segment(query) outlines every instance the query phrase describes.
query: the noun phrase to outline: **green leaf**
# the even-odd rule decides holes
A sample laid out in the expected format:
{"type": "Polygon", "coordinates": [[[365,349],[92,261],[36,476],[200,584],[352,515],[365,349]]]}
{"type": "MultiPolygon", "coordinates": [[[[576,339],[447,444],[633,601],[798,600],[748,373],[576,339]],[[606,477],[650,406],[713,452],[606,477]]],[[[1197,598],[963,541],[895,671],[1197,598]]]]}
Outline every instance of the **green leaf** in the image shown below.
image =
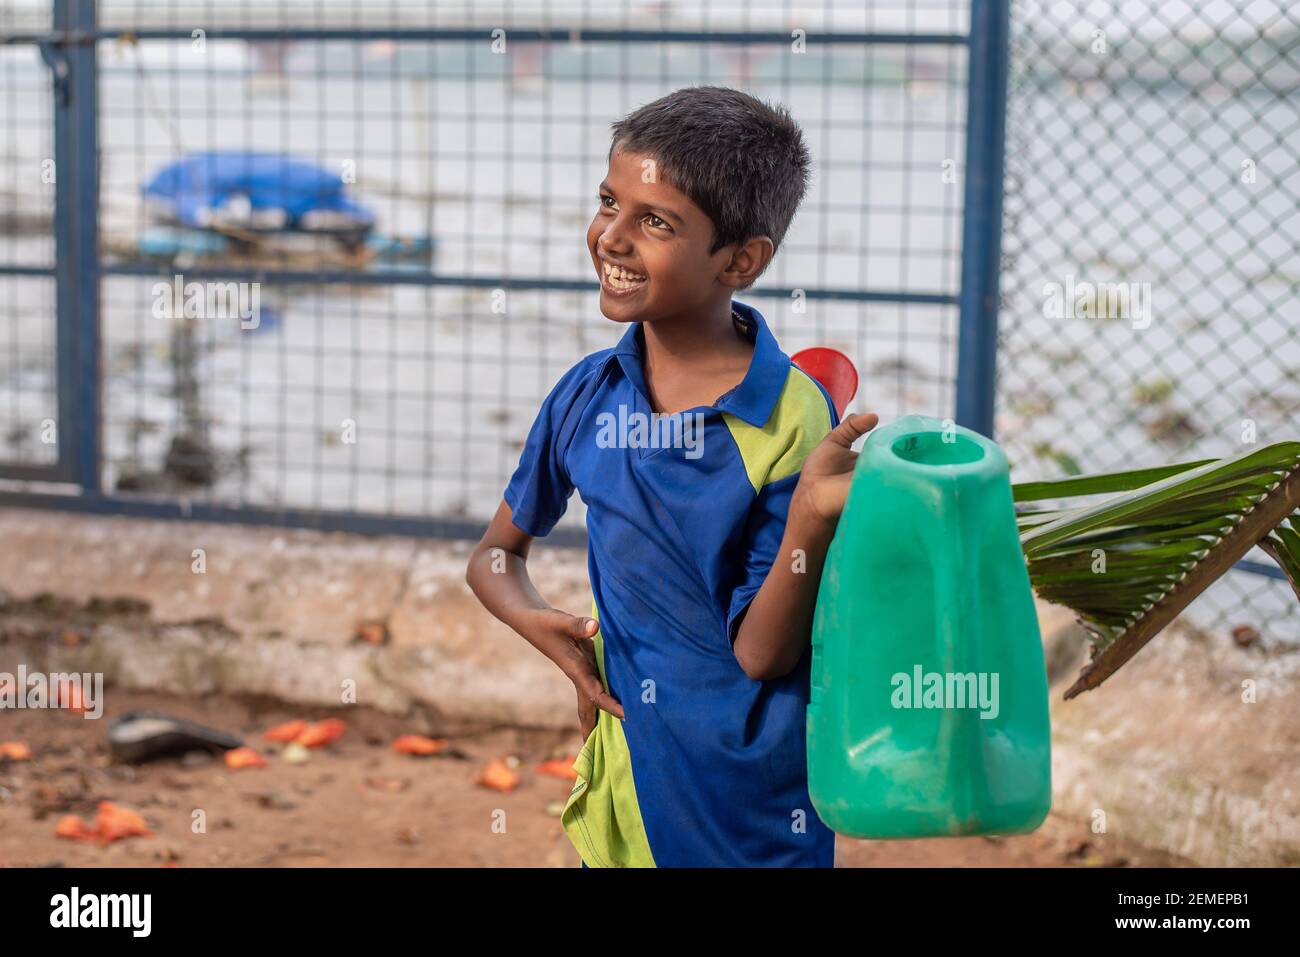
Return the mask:
{"type": "Polygon", "coordinates": [[[1277,560],[1300,598],[1300,511],[1293,515],[1300,500],[1300,442],[1290,441],[1247,450],[1227,458],[1013,485],[1013,500],[1018,503],[1016,517],[1031,583],[1042,599],[1072,608],[1093,638],[1093,657],[1066,698],[1099,685],[1256,544],[1277,560]],[[1106,572],[1094,574],[1094,551],[1104,551],[1106,572]],[[1028,503],[1056,500],[1057,505],[1037,507],[1028,503]]]}

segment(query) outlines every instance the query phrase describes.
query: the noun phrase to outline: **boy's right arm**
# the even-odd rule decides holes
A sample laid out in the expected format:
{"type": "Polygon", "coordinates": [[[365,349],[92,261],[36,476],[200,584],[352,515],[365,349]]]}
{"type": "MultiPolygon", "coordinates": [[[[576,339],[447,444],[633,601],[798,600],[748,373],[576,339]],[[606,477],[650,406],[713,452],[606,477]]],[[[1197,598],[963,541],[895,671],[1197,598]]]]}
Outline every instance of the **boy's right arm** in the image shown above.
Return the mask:
{"type": "Polygon", "coordinates": [[[509,626],[555,663],[575,685],[584,741],[595,725],[597,707],[623,719],[625,714],[619,702],[605,690],[599,676],[592,637],[599,627],[593,618],[575,616],[551,607],[536,590],[527,574],[526,559],[533,537],[514,526],[510,506],[503,501],[468,561],[466,583],[489,612],[509,626]]]}

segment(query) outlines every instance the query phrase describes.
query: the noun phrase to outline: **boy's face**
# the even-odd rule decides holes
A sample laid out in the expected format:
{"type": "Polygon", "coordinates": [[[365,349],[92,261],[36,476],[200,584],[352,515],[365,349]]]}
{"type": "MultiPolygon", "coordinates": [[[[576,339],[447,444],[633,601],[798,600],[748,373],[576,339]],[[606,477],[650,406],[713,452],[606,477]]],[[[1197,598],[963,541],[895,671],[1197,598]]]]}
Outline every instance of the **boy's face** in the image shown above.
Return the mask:
{"type": "Polygon", "coordinates": [[[730,268],[736,247],[728,245],[710,255],[713,221],[685,195],[657,175],[657,166],[650,157],[614,149],[607,176],[599,187],[599,206],[587,234],[588,247],[601,282],[600,307],[603,315],[617,322],[688,318],[716,305],[718,299],[729,300],[732,291],[744,282],[743,274],[730,268]],[[613,265],[620,265],[638,276],[621,281],[613,265]]]}

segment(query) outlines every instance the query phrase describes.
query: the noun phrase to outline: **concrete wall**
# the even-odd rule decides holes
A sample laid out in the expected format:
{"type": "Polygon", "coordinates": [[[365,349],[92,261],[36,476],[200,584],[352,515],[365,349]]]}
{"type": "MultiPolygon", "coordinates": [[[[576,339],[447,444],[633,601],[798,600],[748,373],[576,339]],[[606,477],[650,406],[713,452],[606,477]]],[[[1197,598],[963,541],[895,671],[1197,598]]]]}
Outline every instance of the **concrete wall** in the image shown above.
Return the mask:
{"type": "MultiPolygon", "coordinates": [[[[577,727],[573,687],[548,660],[482,610],[463,582],[470,543],[87,516],[0,508],[0,670],[13,670],[19,660],[42,671],[103,671],[108,686],[193,694],[216,692],[265,695],[292,702],[336,706],[351,681],[359,704],[410,717],[412,725],[436,734],[492,725],[577,727]],[[388,641],[378,646],[356,638],[363,623],[382,625],[388,641]],[[206,571],[195,572],[195,549],[203,549],[206,571]]],[[[1237,647],[1229,638],[1169,629],[1101,688],[1067,703],[1060,696],[1085,656],[1081,634],[1064,609],[1039,606],[1053,693],[1053,778],[1056,809],[1129,839],[1210,865],[1300,864],[1300,655],[1237,647]],[[1257,700],[1243,701],[1243,681],[1253,681],[1257,700]]],[[[584,553],[537,545],[529,564],[535,583],[552,604],[578,614],[590,607],[584,553]]]]}
{"type": "MultiPolygon", "coordinates": [[[[51,670],[104,671],[106,684],[187,694],[215,692],[260,694],[306,704],[339,705],[344,682],[354,682],[357,703],[394,713],[414,713],[432,731],[487,725],[561,726],[576,722],[576,701],[572,686],[547,659],[483,610],[463,582],[470,543],[353,536],[332,533],[86,516],[54,512],[0,509],[0,590],[7,594],[7,632],[51,632],[64,620],[85,639],[73,647],[53,639],[24,645],[51,670]],[[356,639],[358,627],[371,621],[387,629],[388,641],[379,647],[356,639]],[[194,550],[202,548],[207,570],[196,574],[194,550]]],[[[584,614],[591,604],[582,553],[537,545],[530,563],[535,583],[552,604],[584,614]]]]}

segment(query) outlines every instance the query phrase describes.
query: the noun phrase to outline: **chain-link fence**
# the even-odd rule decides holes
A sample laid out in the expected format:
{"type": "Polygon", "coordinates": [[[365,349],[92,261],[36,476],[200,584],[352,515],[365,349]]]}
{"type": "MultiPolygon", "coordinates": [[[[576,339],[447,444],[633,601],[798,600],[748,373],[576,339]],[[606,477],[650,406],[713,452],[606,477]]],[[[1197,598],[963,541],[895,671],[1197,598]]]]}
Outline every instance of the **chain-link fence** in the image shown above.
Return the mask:
{"type": "MultiPolygon", "coordinates": [[[[687,6],[517,2],[430,5],[404,0],[227,4],[201,0],[3,0],[0,14],[0,496],[11,502],[369,530],[470,535],[492,512],[541,396],[572,361],[618,338],[601,320],[583,243],[612,120],[673,88],[704,82],[735,86],[788,106],[807,132],[818,175],[773,267],[747,298],[770,318],[788,352],[819,343],[847,351],[863,375],[859,403],[887,419],[918,410],[984,428],[992,385],[991,311],[984,306],[996,245],[1001,0],[796,3],[777,0],[687,6]],[[198,155],[256,151],[330,172],[374,225],[371,243],[250,243],[247,234],[158,218],[148,185],[198,155]],[[231,316],[188,317],[158,286],[183,280],[254,288],[261,298],[256,329],[231,316]],[[48,495],[48,481],[68,483],[72,494],[48,495]]],[[[1300,274],[1300,97],[1296,96],[1300,15],[1276,1],[1021,3],[1013,5],[997,432],[1020,479],[1220,455],[1298,433],[1300,351],[1294,310],[1300,274]]],[[[1191,614],[1297,637],[1294,598],[1277,578],[1234,571],[1191,614]]],[[[565,528],[582,524],[576,500],[565,528]]]]}
{"type": "MultiPolygon", "coordinates": [[[[72,478],[82,489],[68,504],[141,514],[182,514],[363,529],[469,535],[493,513],[542,396],[578,357],[613,344],[622,332],[600,316],[586,240],[614,120],[673,89],[702,83],[732,86],[787,106],[806,132],[817,174],[773,267],[743,299],[765,313],[788,353],[818,343],[847,351],[868,382],[859,398],[887,419],[906,412],[954,415],[964,195],[970,6],[965,0],[892,0],[876,4],[774,0],[683,5],[503,2],[428,4],[405,0],[230,4],[208,0],[0,1],[0,58],[10,110],[0,120],[0,187],[44,216],[38,226],[0,236],[0,479],[72,478]],[[345,207],[374,225],[364,247],[298,234],[269,236],[239,204],[217,197],[201,222],[168,183],[252,154],[342,182],[345,207]],[[188,312],[190,284],[258,296],[256,325],[227,309],[215,315],[188,312]],[[42,181],[42,164],[62,149],[71,163],[76,130],[96,138],[97,175],[64,168],[42,181]],[[60,426],[59,474],[43,475],[55,448],[41,442],[40,423],[60,426]],[[57,77],[89,78],[97,102],[67,96],[57,77]],[[84,240],[86,260],[73,269],[64,254],[84,240]],[[55,369],[75,340],[81,365],[55,369]],[[57,194],[68,208],[51,220],[57,194]]],[[[971,393],[992,390],[984,367],[968,377],[971,393]]],[[[564,528],[581,529],[581,504],[575,498],[564,528]]]]}
{"type": "MultiPolygon", "coordinates": [[[[1002,291],[998,369],[998,432],[1020,480],[1232,455],[1246,447],[1300,437],[1300,9],[1282,0],[1215,0],[1211,2],[1018,0],[1012,7],[1002,291]]],[[[1188,609],[1190,623],[1223,631],[1242,626],[1284,643],[1300,642],[1296,597],[1284,580],[1235,569],[1188,609]]],[[[1277,571],[1258,549],[1249,556],[1259,571],[1277,571]]]]}

